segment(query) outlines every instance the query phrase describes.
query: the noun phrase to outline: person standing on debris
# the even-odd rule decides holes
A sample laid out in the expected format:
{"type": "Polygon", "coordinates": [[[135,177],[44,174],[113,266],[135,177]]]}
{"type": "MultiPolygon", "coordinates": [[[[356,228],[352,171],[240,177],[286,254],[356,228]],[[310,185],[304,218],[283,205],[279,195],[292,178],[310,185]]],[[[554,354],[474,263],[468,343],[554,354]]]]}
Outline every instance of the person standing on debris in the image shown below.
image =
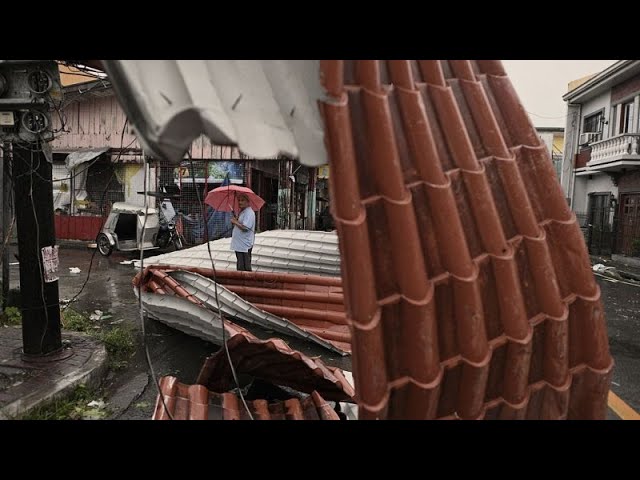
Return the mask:
{"type": "Polygon", "coordinates": [[[251,264],[251,254],[255,239],[255,213],[250,206],[248,197],[242,193],[238,197],[238,203],[240,211],[238,217],[233,216],[231,222],[234,226],[232,231],[231,250],[235,251],[237,262],[237,271],[252,271],[251,264]]]}

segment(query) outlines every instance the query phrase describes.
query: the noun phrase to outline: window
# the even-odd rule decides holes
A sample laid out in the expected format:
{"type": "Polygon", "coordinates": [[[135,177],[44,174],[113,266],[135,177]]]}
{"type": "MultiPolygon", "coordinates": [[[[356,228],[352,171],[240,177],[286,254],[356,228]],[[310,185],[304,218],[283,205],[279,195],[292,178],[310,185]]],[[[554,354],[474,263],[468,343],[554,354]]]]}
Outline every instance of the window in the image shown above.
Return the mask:
{"type": "Polygon", "coordinates": [[[632,129],[632,124],[634,105],[634,101],[629,101],[631,102],[624,103],[619,106],[620,115],[619,120],[620,129],[619,133],[630,133],[632,129]]]}
{"type": "Polygon", "coordinates": [[[584,119],[584,126],[583,131],[584,133],[601,132],[604,120],[603,110],[597,113],[589,116],[584,119]]]}

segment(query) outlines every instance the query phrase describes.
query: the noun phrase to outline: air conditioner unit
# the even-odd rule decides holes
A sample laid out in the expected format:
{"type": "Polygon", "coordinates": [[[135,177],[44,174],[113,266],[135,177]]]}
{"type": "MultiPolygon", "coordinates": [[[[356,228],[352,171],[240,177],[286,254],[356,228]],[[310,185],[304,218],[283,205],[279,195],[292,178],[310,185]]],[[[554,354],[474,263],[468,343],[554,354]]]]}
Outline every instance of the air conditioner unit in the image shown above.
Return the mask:
{"type": "Polygon", "coordinates": [[[592,143],[600,140],[601,133],[599,132],[585,132],[580,135],[579,143],[580,145],[584,145],[592,143]]]}

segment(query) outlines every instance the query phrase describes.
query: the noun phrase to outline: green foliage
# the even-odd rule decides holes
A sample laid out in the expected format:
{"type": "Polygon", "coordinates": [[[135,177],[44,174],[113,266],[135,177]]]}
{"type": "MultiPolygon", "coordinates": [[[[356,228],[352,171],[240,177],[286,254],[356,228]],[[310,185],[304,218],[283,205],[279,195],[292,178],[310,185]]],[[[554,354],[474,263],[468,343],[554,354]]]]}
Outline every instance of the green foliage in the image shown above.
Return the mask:
{"type": "Polygon", "coordinates": [[[102,406],[88,406],[89,403],[99,397],[99,392],[88,388],[84,385],[79,385],[74,390],[72,394],[54,401],[32,410],[21,418],[25,420],[76,420],[101,419],[106,417],[109,412],[102,406]]]}
{"type": "Polygon", "coordinates": [[[20,309],[16,307],[7,307],[4,312],[0,316],[0,325],[5,326],[21,325],[22,321],[22,317],[20,309]]]}

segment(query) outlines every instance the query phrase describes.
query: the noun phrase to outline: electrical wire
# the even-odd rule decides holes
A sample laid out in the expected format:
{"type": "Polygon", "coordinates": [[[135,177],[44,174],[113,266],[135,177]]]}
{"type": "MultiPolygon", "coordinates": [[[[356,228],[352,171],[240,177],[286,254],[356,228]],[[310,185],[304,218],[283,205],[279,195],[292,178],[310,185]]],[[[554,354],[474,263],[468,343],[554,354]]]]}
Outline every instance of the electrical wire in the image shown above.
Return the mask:
{"type": "Polygon", "coordinates": [[[65,61],[60,61],[59,63],[68,67],[71,71],[67,74],[81,76],[98,79],[103,79],[107,76],[105,73],[95,69],[82,65],[65,61]],[[73,71],[70,69],[75,69],[78,71],[73,71]]]}
{"type": "Polygon", "coordinates": [[[566,114],[561,116],[554,116],[556,117],[550,116],[545,116],[530,112],[526,111],[529,115],[533,115],[537,117],[548,119],[557,119],[566,118],[567,116],[566,114]]]}
{"type": "MultiPolygon", "coordinates": [[[[93,262],[96,254],[98,250],[98,246],[96,244],[96,248],[93,252],[91,257],[88,271],[87,276],[84,282],[79,291],[62,309],[63,312],[78,298],[83,291],[89,280],[91,275],[93,262]]],[[[121,156],[123,148],[124,134],[126,127],[128,123],[128,118],[127,118],[123,127],[121,134],[120,145],[120,149],[118,155],[113,163],[117,163],[121,156]]],[[[109,180],[105,186],[101,200],[101,204],[103,206],[106,195],[108,188],[112,181],[115,176],[115,170],[114,170],[109,180]]],[[[103,221],[99,230],[101,232],[108,217],[105,217],[103,221]]]]}
{"type": "Polygon", "coordinates": [[[240,397],[250,419],[254,419],[243,395],[237,376],[236,371],[233,365],[226,339],[226,331],[224,319],[222,313],[218,294],[217,275],[214,262],[211,251],[208,233],[208,227],[205,216],[203,200],[200,195],[200,191],[197,187],[195,179],[195,171],[192,157],[190,151],[186,151],[190,162],[191,174],[201,212],[202,217],[205,229],[204,230],[208,253],[210,259],[213,272],[213,277],[216,306],[218,315],[221,321],[222,333],[222,339],[223,347],[226,353],[227,359],[240,397]]]}
{"type": "Polygon", "coordinates": [[[141,233],[138,242],[140,250],[140,280],[138,283],[138,299],[143,345],[148,366],[155,385],[163,405],[163,407],[170,420],[173,420],[173,417],[169,411],[166,404],[165,397],[160,387],[158,378],[156,376],[153,367],[146,340],[146,334],[144,316],[144,310],[142,302],[142,290],[144,267],[144,237],[148,214],[147,170],[146,156],[143,160],[144,177],[143,181],[144,195],[145,214],[141,233]]]}

